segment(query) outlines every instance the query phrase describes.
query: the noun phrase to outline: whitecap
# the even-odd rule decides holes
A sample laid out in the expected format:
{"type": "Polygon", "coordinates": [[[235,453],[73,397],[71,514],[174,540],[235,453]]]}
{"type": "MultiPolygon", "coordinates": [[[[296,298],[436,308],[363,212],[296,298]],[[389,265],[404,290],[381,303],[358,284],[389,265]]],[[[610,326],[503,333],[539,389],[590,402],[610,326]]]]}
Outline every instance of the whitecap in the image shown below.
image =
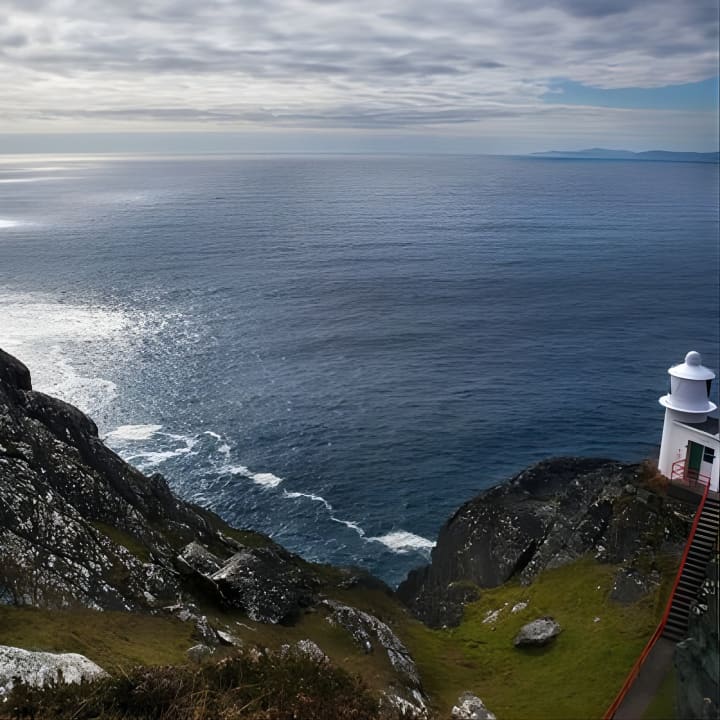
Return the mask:
{"type": "Polygon", "coordinates": [[[276,476],[270,473],[256,473],[251,476],[254,483],[266,487],[274,488],[282,483],[283,479],[276,476]]]}
{"type": "Polygon", "coordinates": [[[240,465],[227,465],[219,469],[220,474],[240,475],[245,477],[252,478],[253,474],[246,466],[240,465]]]}
{"type": "Polygon", "coordinates": [[[0,229],[4,229],[16,227],[22,225],[22,222],[20,221],[4,218],[0,218],[0,229]]]}
{"type": "Polygon", "coordinates": [[[355,531],[360,537],[365,538],[366,533],[362,527],[358,523],[341,519],[331,515],[330,519],[335,522],[343,525],[355,531]]]}
{"type": "Polygon", "coordinates": [[[426,538],[403,530],[389,532],[384,535],[369,538],[369,541],[381,543],[394,552],[401,554],[405,554],[414,551],[419,551],[428,552],[435,546],[434,542],[426,538]]]}
{"type": "Polygon", "coordinates": [[[149,467],[153,467],[163,463],[172,458],[188,454],[191,448],[184,447],[172,450],[139,452],[125,457],[125,460],[132,464],[137,465],[141,470],[149,467]]]}
{"type": "Polygon", "coordinates": [[[293,491],[289,492],[284,490],[283,496],[289,499],[304,498],[323,504],[326,509],[330,512],[332,512],[333,508],[331,504],[323,497],[312,493],[306,493],[293,491]]]}
{"type": "Polygon", "coordinates": [[[136,441],[148,440],[162,428],[162,425],[142,424],[137,425],[122,425],[111,431],[105,435],[105,439],[136,441]]]}

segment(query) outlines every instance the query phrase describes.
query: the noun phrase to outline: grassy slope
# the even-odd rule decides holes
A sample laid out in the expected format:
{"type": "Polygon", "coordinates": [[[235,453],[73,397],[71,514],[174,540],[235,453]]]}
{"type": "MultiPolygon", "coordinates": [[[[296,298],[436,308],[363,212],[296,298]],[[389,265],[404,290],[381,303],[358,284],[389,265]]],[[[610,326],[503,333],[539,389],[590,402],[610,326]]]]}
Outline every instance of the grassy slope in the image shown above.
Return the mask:
{"type": "MultiPolygon", "coordinates": [[[[393,598],[376,589],[327,590],[332,597],[373,613],[392,626],[408,646],[417,663],[435,709],[446,717],[459,694],[467,689],[478,694],[502,720],[541,718],[580,718],[599,717],[612,700],[662,612],[674,570],[673,560],[666,561],[666,580],[657,592],[633,606],[622,606],[608,599],[616,567],[597,563],[588,557],[571,565],[545,572],[529,587],[513,583],[483,592],[480,600],[467,607],[464,622],[456,629],[433,631],[411,618],[393,598]],[[523,624],[542,615],[551,615],[563,626],[563,632],[549,648],[527,651],[514,649],[512,639],[523,624]],[[502,609],[495,624],[482,623],[488,612],[502,609]],[[510,609],[523,600],[528,608],[513,614],[510,609]]],[[[81,611],[52,612],[32,609],[0,607],[0,643],[35,649],[73,651],[83,653],[107,669],[135,664],[177,663],[184,661],[184,651],[194,643],[191,626],[174,620],[134,614],[81,611]]],[[[345,632],[326,623],[323,611],[306,613],[293,628],[256,624],[237,613],[214,616],[247,644],[273,648],[307,637],[314,639],[336,664],[354,674],[360,674],[371,689],[382,690],[394,676],[385,652],[363,655],[345,632]]]]}
{"type": "Polygon", "coordinates": [[[657,592],[634,605],[622,606],[608,599],[615,568],[586,558],[571,565],[544,572],[530,587],[512,583],[496,589],[484,591],[480,600],[468,607],[462,625],[452,630],[432,631],[410,624],[406,627],[404,635],[417,662],[427,689],[433,696],[440,711],[444,714],[461,691],[470,690],[481,696],[489,708],[504,720],[540,718],[580,718],[599,717],[611,702],[636,658],[652,633],[662,613],[672,577],[674,561],[668,560],[665,573],[667,580],[657,592]],[[542,615],[552,615],[563,627],[561,635],[547,648],[527,651],[515,649],[511,642],[522,625],[542,615]],[[496,623],[482,623],[487,613],[502,608],[496,623]],[[512,614],[511,608],[520,601],[529,603],[526,609],[512,614]]]}
{"type": "Polygon", "coordinates": [[[139,664],[183,663],[185,650],[196,642],[191,639],[192,626],[169,618],[122,612],[100,612],[84,609],[57,611],[0,605],[0,644],[35,650],[59,652],[77,652],[85,655],[109,671],[118,667],[126,667],[139,664]]]}

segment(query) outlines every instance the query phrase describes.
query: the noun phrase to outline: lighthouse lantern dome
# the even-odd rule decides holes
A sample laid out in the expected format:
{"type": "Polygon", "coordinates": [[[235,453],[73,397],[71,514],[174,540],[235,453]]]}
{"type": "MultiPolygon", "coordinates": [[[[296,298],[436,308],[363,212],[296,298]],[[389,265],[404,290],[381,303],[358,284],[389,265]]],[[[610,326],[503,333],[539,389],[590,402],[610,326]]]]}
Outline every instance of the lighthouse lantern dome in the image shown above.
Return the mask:
{"type": "Polygon", "coordinates": [[[699,353],[695,351],[689,351],[683,363],[671,367],[668,372],[671,377],[671,386],[670,393],[659,399],[660,404],[677,413],[676,418],[681,421],[693,423],[701,423],[705,421],[707,414],[718,408],[709,399],[710,384],[715,375],[710,369],[702,365],[702,359],[699,353]]]}
{"type": "Polygon", "coordinates": [[[668,373],[673,377],[690,380],[711,380],[715,378],[715,374],[708,368],[702,365],[702,356],[696,351],[691,351],[686,354],[684,362],[669,368],[668,373]]]}

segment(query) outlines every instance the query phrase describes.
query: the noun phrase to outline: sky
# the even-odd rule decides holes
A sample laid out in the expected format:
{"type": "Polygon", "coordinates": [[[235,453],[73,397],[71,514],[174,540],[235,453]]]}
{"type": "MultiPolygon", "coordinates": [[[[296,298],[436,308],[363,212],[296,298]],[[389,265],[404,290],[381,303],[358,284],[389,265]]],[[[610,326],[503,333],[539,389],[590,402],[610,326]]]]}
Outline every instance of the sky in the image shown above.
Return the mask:
{"type": "Polygon", "coordinates": [[[0,152],[448,152],[513,153],[606,146],[634,150],[716,151],[718,147],[718,4],[712,0],[373,0],[0,0],[0,152]]]}

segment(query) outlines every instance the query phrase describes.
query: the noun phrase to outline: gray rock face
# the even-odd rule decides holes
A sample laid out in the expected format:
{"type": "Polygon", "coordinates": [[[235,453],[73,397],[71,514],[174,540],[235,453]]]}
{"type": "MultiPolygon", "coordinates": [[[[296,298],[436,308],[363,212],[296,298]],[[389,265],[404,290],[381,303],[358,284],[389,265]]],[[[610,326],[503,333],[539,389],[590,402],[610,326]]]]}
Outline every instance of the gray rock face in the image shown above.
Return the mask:
{"type": "Polygon", "coordinates": [[[514,639],[513,643],[516,647],[543,646],[547,644],[557,636],[562,631],[560,626],[552,617],[543,617],[526,624],[520,630],[514,639]]]}
{"type": "Polygon", "coordinates": [[[688,632],[688,638],[677,644],[674,657],[677,681],[676,686],[676,716],[680,718],[697,718],[701,720],[720,720],[720,638],[720,562],[717,557],[707,566],[706,577],[697,600],[691,607],[688,632]]]}
{"type": "Polygon", "coordinates": [[[660,581],[659,573],[653,572],[646,574],[632,568],[621,568],[616,575],[610,597],[617,602],[624,604],[630,604],[636,602],[656,588],[660,581]]]}
{"type": "Polygon", "coordinates": [[[481,699],[475,695],[469,692],[465,692],[459,698],[455,706],[452,708],[451,715],[454,720],[496,720],[496,715],[488,710],[481,699]]]}
{"type": "Polygon", "coordinates": [[[420,677],[414,662],[407,648],[387,624],[370,614],[332,600],[324,600],[322,604],[332,611],[327,620],[330,624],[342,627],[349,632],[357,644],[367,653],[373,652],[375,642],[387,652],[389,660],[395,669],[411,687],[421,688],[420,677]]]}
{"type": "Polygon", "coordinates": [[[103,609],[147,609],[176,596],[180,587],[171,562],[172,552],[163,531],[189,539],[210,537],[208,522],[188,505],[175,499],[161,475],[146,477],[123,461],[99,440],[95,424],[75,407],[31,389],[30,374],[21,363],[0,350],[0,558],[0,601],[55,607],[76,603],[103,609]],[[143,556],[136,555],[134,548],[142,546],[143,556]],[[112,539],[104,530],[112,527],[112,539]]]}
{"type": "Polygon", "coordinates": [[[83,655],[72,653],[31,652],[26,650],[7,646],[0,646],[0,700],[13,686],[17,677],[27,685],[42,686],[49,682],[61,680],[67,683],[78,683],[82,680],[88,680],[105,675],[105,671],[83,655]]]}
{"type": "Polygon", "coordinates": [[[630,561],[640,553],[656,551],[662,546],[676,541],[680,547],[685,537],[685,523],[674,513],[675,501],[627,490],[627,486],[637,487],[639,467],[605,460],[558,458],[539,463],[522,472],[506,483],[485,491],[461,507],[442,528],[429,564],[411,572],[398,589],[398,594],[416,616],[432,627],[453,626],[460,621],[465,600],[454,588],[472,585],[482,588],[496,587],[514,576],[528,583],[542,570],[570,562],[589,552],[594,552],[600,561],[617,562],[630,561]]]}
{"type": "MultiPolygon", "coordinates": [[[[268,540],[268,548],[249,549],[217,531],[210,521],[212,515],[174,497],[162,475],[146,476],[122,460],[99,439],[96,425],[74,406],[32,390],[29,371],[23,364],[0,350],[0,559],[0,602],[56,607],[77,603],[97,609],[151,610],[175,602],[180,594],[245,610],[253,619],[269,622],[285,621],[313,599],[314,578],[299,559],[268,540]],[[178,555],[177,546],[185,545],[178,555]]],[[[191,612],[198,636],[206,645],[220,642],[204,616],[191,612]]]]}
{"type": "Polygon", "coordinates": [[[221,568],[222,561],[205,547],[196,541],[193,541],[185,546],[176,560],[177,564],[182,570],[185,566],[204,575],[209,576],[221,568]]]}
{"type": "MultiPolygon", "coordinates": [[[[161,475],[144,476],[104,445],[92,420],[71,405],[32,390],[30,375],[23,363],[0,351],[0,602],[58,608],[75,602],[96,609],[122,609],[169,613],[194,626],[197,644],[187,652],[189,658],[199,661],[219,645],[242,645],[226,625],[216,630],[198,607],[239,609],[255,622],[290,623],[303,609],[318,602],[319,589],[337,581],[317,578],[310,564],[258,534],[233,532],[214,514],[175,498],[161,475]]],[[[419,718],[426,713],[418,672],[406,648],[387,625],[370,615],[338,604],[329,608],[337,622],[355,620],[354,637],[366,639],[365,650],[381,647],[397,672],[389,693],[419,718]]],[[[348,586],[392,593],[389,588],[363,571],[354,569],[343,573],[348,586]]],[[[294,644],[289,650],[326,662],[323,651],[309,639],[294,644]]],[[[17,658],[8,672],[17,673],[17,658]]],[[[250,647],[248,655],[261,652],[250,647]]]]}
{"type": "Polygon", "coordinates": [[[227,606],[243,610],[253,620],[266,623],[291,622],[302,609],[312,604],[314,600],[314,591],[318,583],[315,576],[298,565],[293,556],[280,548],[263,547],[259,548],[246,548],[233,555],[210,579],[215,582],[227,606]]]}

